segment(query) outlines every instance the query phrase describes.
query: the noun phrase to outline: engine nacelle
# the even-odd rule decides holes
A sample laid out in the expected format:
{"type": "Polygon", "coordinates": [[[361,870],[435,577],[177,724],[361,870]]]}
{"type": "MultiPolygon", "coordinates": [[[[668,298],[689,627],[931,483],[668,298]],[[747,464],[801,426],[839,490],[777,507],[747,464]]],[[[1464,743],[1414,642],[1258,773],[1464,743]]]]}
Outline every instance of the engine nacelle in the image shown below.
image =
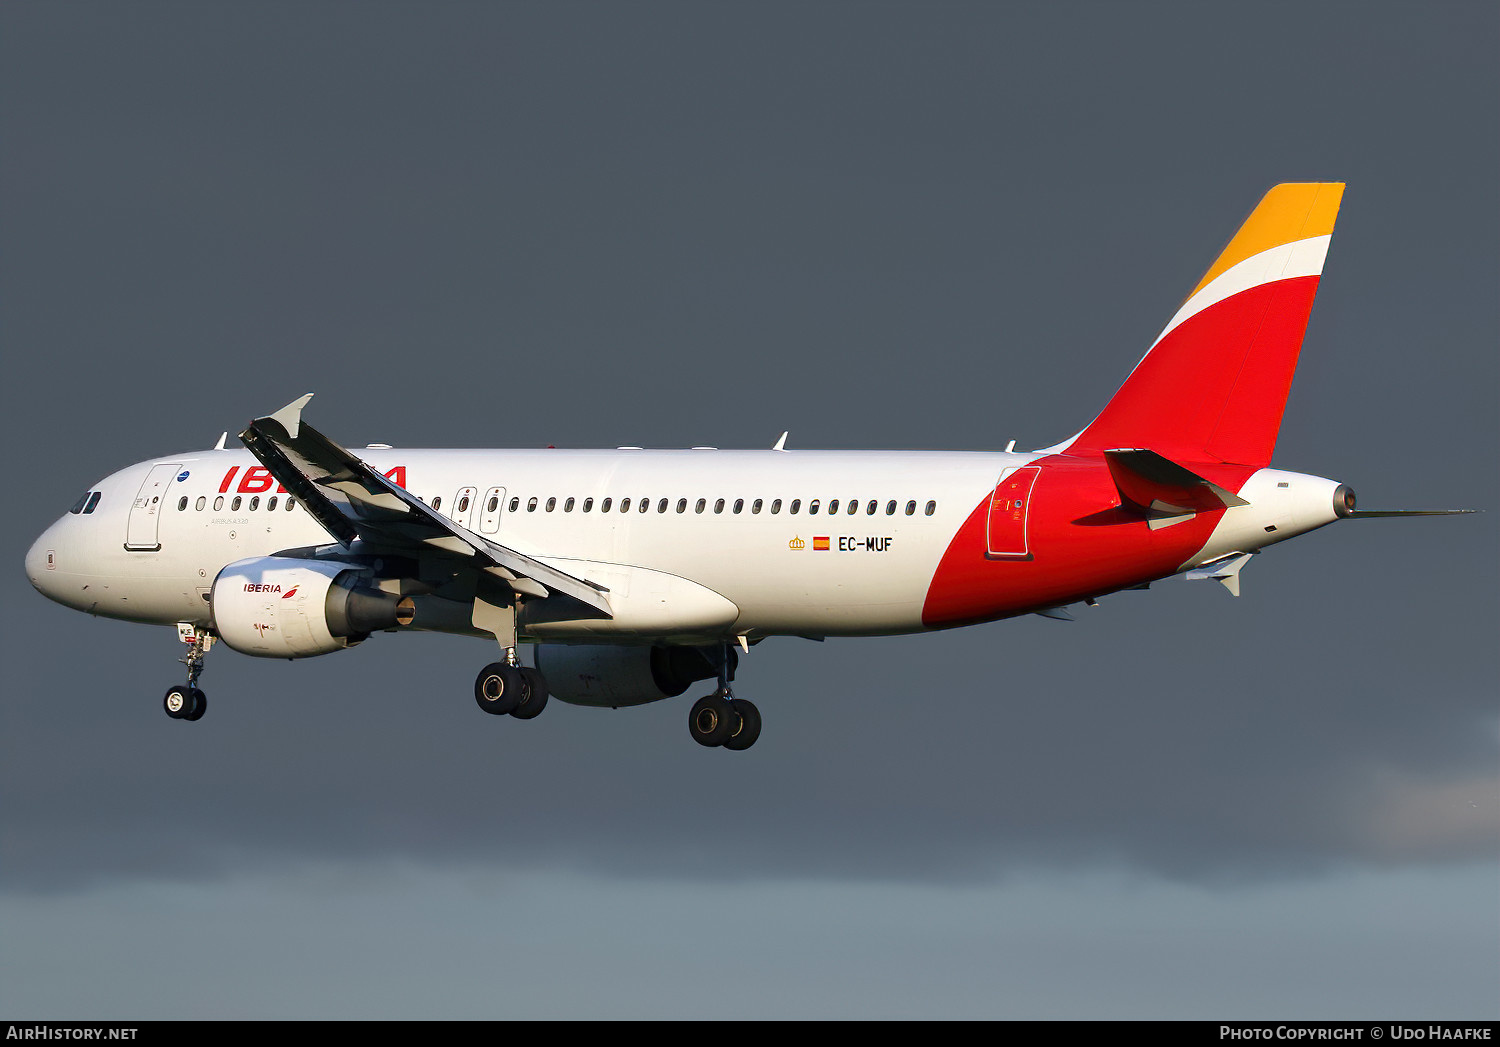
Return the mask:
{"type": "Polygon", "coordinates": [[[366,584],[370,580],[364,572],[350,564],[278,557],[256,557],[232,563],[219,572],[212,587],[211,602],[216,632],[230,648],[250,656],[292,658],[326,654],[358,643],[374,631],[412,623],[411,600],[387,594],[366,584]]]}
{"type": "MultiPolygon", "coordinates": [[[[643,704],[682,694],[693,682],[718,677],[718,648],[641,646],[538,644],[535,651],[536,666],[544,674],[551,696],[576,705],[615,707],[643,704]]],[[[732,648],[729,653],[731,673],[737,657],[732,648]]]]}

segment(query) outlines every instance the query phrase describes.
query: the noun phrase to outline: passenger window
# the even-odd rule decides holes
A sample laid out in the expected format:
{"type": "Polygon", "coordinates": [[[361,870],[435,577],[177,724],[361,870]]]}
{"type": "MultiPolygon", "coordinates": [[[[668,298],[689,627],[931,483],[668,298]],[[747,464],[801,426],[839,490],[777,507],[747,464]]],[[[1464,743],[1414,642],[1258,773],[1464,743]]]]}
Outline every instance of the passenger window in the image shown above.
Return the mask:
{"type": "Polygon", "coordinates": [[[538,499],[535,495],[528,499],[527,506],[527,512],[534,512],[538,506],[538,499]]]}
{"type": "Polygon", "coordinates": [[[199,496],[196,501],[195,506],[195,511],[203,511],[206,505],[206,496],[199,496]]]}
{"type": "Polygon", "coordinates": [[[499,503],[499,499],[497,495],[491,495],[487,502],[485,511],[488,513],[493,513],[497,510],[499,503]]]}
{"type": "Polygon", "coordinates": [[[752,514],[760,514],[763,504],[763,499],[756,499],[752,505],[752,514]]]}
{"type": "Polygon", "coordinates": [[[867,515],[873,515],[877,513],[878,504],[876,500],[870,500],[867,505],[866,510],[867,515]]]}
{"type": "Polygon", "coordinates": [[[735,500],[732,510],[734,514],[739,514],[742,512],[744,505],[744,500],[741,498],[735,500]]]}
{"type": "Polygon", "coordinates": [[[519,507],[519,497],[514,496],[510,499],[508,508],[511,513],[513,513],[517,511],[519,507]]]}
{"type": "Polygon", "coordinates": [[[645,513],[649,511],[650,505],[650,498],[640,498],[638,505],[638,511],[641,513],[645,513]]]}
{"type": "MultiPolygon", "coordinates": [[[[706,507],[706,500],[700,497],[695,504],[695,513],[699,514],[703,513],[706,507]]],[[[720,504],[722,505],[722,500],[720,504]]]]}
{"type": "Polygon", "coordinates": [[[668,499],[664,498],[661,498],[658,503],[657,510],[658,513],[665,513],[668,505],[668,499]]]}
{"type": "MultiPolygon", "coordinates": [[[[607,513],[611,510],[612,498],[607,497],[601,502],[601,513],[607,513]]],[[[623,504],[622,502],[622,512],[626,508],[628,508],[628,500],[627,498],[623,504]]]]}
{"type": "Polygon", "coordinates": [[[213,506],[214,511],[221,511],[223,507],[224,499],[222,496],[217,496],[214,501],[213,506]]]}
{"type": "Polygon", "coordinates": [[[267,507],[268,511],[273,511],[277,508],[278,500],[277,496],[273,496],[268,500],[267,507]]]}
{"type": "Polygon", "coordinates": [[[847,514],[854,515],[857,513],[859,506],[859,501],[856,499],[851,499],[848,504],[847,514]]]}
{"type": "Polygon", "coordinates": [[[256,510],[259,508],[260,500],[260,496],[255,496],[250,499],[249,510],[256,510]]]}
{"type": "Polygon", "coordinates": [[[460,513],[467,511],[469,504],[469,496],[466,494],[461,496],[460,500],[457,507],[457,511],[460,513]]]}
{"type": "Polygon", "coordinates": [[[911,500],[907,502],[905,509],[905,515],[911,516],[915,514],[917,504],[915,500],[911,500]]]}
{"type": "Polygon", "coordinates": [[[431,506],[434,511],[440,510],[442,500],[441,496],[435,496],[432,501],[431,506]]]}
{"type": "Polygon", "coordinates": [[[819,511],[820,502],[816,499],[813,500],[808,503],[808,511],[810,515],[815,514],[819,511]]]}
{"type": "Polygon", "coordinates": [[[549,497],[546,503],[545,511],[549,513],[553,512],[556,506],[556,497],[549,497]]]}
{"type": "Polygon", "coordinates": [[[564,507],[564,512],[572,512],[575,504],[575,500],[573,497],[569,497],[565,500],[564,507]]]}
{"type": "Polygon", "coordinates": [[[687,501],[685,498],[680,498],[677,503],[676,512],[680,514],[686,511],[687,501]]]}
{"type": "Polygon", "coordinates": [[[242,498],[238,496],[233,498],[230,507],[231,511],[239,511],[242,503],[242,498]]]}
{"type": "Polygon", "coordinates": [[[285,507],[287,511],[291,511],[296,507],[296,503],[294,499],[288,498],[287,502],[285,507]]]}
{"type": "Polygon", "coordinates": [[[789,513],[794,514],[798,513],[801,505],[801,499],[794,499],[790,504],[789,513]]]}
{"type": "Polygon", "coordinates": [[[887,503],[886,510],[886,515],[894,515],[897,507],[897,503],[894,499],[887,503]]]}
{"type": "Polygon", "coordinates": [[[594,501],[591,497],[585,499],[582,504],[582,510],[584,513],[588,513],[592,511],[594,501]]]}
{"type": "Polygon", "coordinates": [[[179,500],[178,507],[178,511],[184,511],[187,506],[188,500],[187,496],[182,496],[179,500]]]}
{"type": "Polygon", "coordinates": [[[770,508],[770,513],[774,515],[779,513],[782,503],[781,499],[776,499],[772,501],[770,508]]]}
{"type": "Polygon", "coordinates": [[[828,513],[829,515],[833,515],[837,513],[840,503],[838,499],[834,499],[829,502],[828,513]]]}
{"type": "Polygon", "coordinates": [[[726,503],[725,499],[721,498],[716,500],[714,511],[715,514],[722,514],[724,510],[726,503]]]}
{"type": "Polygon", "coordinates": [[[935,513],[936,505],[935,501],[931,500],[927,502],[925,509],[925,515],[931,516],[935,513]]]}

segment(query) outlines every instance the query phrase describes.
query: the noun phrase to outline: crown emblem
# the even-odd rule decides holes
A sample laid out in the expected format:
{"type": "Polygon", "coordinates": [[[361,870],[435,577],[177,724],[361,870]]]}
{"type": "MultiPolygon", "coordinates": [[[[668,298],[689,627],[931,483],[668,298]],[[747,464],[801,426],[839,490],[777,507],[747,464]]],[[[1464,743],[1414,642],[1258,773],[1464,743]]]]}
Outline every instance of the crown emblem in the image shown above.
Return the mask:
{"type": "Polygon", "coordinates": [[[801,550],[805,548],[805,542],[799,537],[795,537],[787,543],[790,550],[801,550]]]}

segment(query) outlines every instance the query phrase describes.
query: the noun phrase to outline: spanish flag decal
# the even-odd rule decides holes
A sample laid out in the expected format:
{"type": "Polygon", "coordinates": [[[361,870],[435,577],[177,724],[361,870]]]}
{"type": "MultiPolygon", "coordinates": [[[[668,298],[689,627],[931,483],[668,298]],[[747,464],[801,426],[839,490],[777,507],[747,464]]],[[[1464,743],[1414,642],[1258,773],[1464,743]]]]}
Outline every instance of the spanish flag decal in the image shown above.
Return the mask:
{"type": "Polygon", "coordinates": [[[814,551],[828,551],[830,548],[830,538],[827,536],[815,536],[813,539],[813,547],[814,551]]]}

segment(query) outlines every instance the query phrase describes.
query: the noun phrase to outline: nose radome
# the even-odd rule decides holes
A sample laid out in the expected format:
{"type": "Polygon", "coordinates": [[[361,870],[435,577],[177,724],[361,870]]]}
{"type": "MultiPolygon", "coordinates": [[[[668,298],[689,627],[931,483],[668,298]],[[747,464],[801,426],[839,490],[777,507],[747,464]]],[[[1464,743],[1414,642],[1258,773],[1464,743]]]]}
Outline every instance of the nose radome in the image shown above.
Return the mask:
{"type": "Polygon", "coordinates": [[[56,577],[57,562],[58,524],[54,523],[32,545],[26,555],[25,562],[26,574],[33,587],[44,595],[52,597],[50,581],[56,577]]]}

